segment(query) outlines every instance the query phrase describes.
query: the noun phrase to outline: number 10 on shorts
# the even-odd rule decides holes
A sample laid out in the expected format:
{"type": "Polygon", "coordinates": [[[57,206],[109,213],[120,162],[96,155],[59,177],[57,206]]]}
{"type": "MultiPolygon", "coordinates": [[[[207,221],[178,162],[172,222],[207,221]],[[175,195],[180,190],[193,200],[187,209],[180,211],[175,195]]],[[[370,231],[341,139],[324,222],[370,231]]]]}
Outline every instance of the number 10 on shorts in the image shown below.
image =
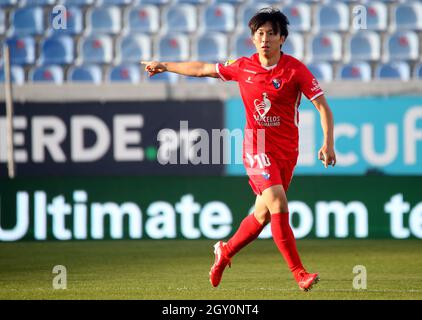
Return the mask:
{"type": "Polygon", "coordinates": [[[255,165],[256,162],[258,166],[261,170],[262,169],[271,165],[269,158],[265,153],[261,153],[254,155],[253,156],[248,153],[246,153],[247,158],[249,161],[250,166],[252,169],[255,165]]]}

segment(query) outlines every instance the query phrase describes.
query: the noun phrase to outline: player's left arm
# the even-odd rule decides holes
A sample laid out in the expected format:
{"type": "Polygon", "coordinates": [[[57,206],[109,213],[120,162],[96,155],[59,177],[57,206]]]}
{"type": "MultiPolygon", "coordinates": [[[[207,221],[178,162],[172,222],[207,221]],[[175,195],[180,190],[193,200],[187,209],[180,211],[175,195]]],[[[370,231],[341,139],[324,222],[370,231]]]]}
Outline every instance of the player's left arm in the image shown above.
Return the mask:
{"type": "Polygon", "coordinates": [[[324,137],[324,142],[318,153],[318,157],[323,163],[326,169],[330,165],[335,166],[336,162],[336,155],[334,149],[334,124],[333,115],[331,110],[323,94],[311,101],[319,112],[322,127],[323,131],[324,137]]]}

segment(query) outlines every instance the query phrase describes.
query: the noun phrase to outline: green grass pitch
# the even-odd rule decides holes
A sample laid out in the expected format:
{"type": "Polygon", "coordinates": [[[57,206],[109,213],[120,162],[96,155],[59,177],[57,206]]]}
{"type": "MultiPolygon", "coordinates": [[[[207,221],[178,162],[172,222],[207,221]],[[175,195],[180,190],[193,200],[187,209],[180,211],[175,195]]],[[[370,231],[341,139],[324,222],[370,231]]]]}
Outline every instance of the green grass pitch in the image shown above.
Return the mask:
{"type": "Polygon", "coordinates": [[[188,241],[184,240],[167,241],[129,241],[37,242],[0,243],[0,299],[142,299],[155,300],[192,299],[196,300],[233,299],[245,300],[254,299],[276,300],[295,299],[422,299],[422,241],[415,240],[299,240],[297,244],[304,264],[310,271],[320,273],[321,282],[311,291],[306,293],[299,291],[284,261],[271,240],[258,240],[242,250],[232,261],[232,268],[226,270],[222,282],[218,288],[212,288],[208,279],[209,268],[213,262],[212,246],[215,241],[205,240],[188,241]],[[57,275],[52,272],[54,265],[64,265],[67,270],[67,290],[53,290],[53,280],[57,275]],[[357,290],[353,288],[353,278],[359,274],[352,273],[355,265],[364,265],[367,272],[367,290],[357,290]]]}

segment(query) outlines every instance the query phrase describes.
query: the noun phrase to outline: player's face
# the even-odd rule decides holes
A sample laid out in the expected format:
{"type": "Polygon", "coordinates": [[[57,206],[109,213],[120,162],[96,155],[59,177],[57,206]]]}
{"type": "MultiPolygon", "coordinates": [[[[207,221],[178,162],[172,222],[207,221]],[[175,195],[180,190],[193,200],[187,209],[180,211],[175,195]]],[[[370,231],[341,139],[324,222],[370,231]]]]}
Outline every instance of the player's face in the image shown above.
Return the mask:
{"type": "Polygon", "coordinates": [[[285,37],[275,33],[270,22],[267,22],[257,29],[257,30],[254,34],[252,39],[258,53],[266,57],[270,57],[276,54],[280,51],[280,46],[285,42],[285,37]]]}

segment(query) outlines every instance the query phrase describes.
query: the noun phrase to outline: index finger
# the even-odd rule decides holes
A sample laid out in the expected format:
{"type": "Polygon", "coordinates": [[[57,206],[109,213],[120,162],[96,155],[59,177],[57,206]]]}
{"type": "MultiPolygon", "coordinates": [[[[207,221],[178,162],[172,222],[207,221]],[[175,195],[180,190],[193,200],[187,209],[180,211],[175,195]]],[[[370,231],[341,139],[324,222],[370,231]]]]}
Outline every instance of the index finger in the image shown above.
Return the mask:
{"type": "Polygon", "coordinates": [[[142,61],[139,63],[147,65],[151,63],[151,61],[142,61]]]}
{"type": "Polygon", "coordinates": [[[323,160],[325,168],[329,167],[328,166],[328,162],[329,158],[327,153],[324,153],[324,160],[323,160]]]}

